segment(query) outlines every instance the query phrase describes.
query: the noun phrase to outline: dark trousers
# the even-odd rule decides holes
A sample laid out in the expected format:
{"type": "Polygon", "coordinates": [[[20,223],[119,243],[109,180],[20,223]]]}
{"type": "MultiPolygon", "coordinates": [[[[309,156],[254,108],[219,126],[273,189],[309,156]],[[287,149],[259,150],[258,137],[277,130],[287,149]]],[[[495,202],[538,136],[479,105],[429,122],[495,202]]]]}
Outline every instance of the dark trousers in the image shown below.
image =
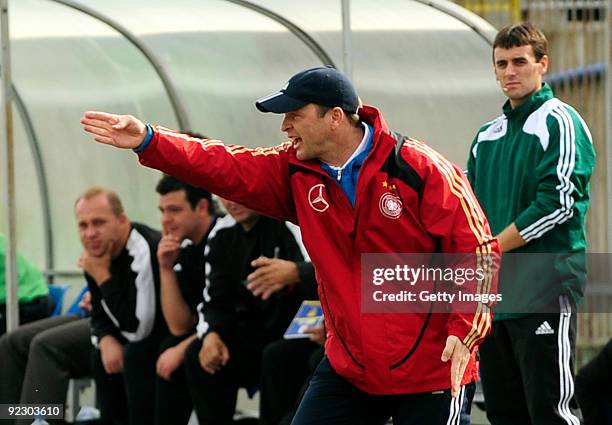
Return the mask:
{"type": "Polygon", "coordinates": [[[611,385],[612,379],[612,338],[600,353],[581,369],[576,377],[576,394],[584,419],[584,425],[612,425],[612,389],[611,385]]]}
{"type": "Polygon", "coordinates": [[[117,374],[107,374],[103,366],[99,349],[93,349],[92,354],[92,371],[96,384],[96,395],[102,418],[103,423],[111,425],[121,424],[140,425],[150,425],[154,423],[154,415],[156,364],[159,342],[159,337],[150,337],[144,340],[136,342],[131,342],[124,344],[124,353],[123,373],[117,374]]]}
{"type": "MultiPolygon", "coordinates": [[[[50,329],[35,336],[31,343],[28,362],[21,395],[21,403],[43,403],[64,404],[70,379],[90,376],[90,354],[93,348],[91,344],[89,318],[76,320],[50,329]]],[[[16,421],[20,425],[29,425],[32,421],[16,421]]]]}
{"type": "Polygon", "coordinates": [[[2,365],[2,379],[0,379],[0,403],[64,403],[69,379],[83,377],[89,375],[89,354],[91,347],[89,336],[89,319],[79,319],[75,316],[58,316],[37,321],[24,325],[0,338],[0,365],[2,365]]]}
{"type": "MultiPolygon", "coordinates": [[[[70,378],[81,378],[90,374],[89,359],[91,348],[89,325],[89,319],[79,319],[75,316],[58,316],[37,321],[24,325],[0,338],[0,363],[2,367],[2,379],[0,379],[0,403],[43,403],[64,404],[70,378]]],[[[30,424],[32,420],[20,420],[17,424],[30,424]]]]}
{"type": "Polygon", "coordinates": [[[198,417],[199,425],[231,425],[235,410],[238,388],[243,387],[250,387],[257,384],[259,379],[261,356],[264,343],[263,338],[252,337],[246,338],[238,338],[234,341],[225,341],[229,351],[230,357],[228,363],[212,376],[201,368],[199,361],[199,353],[202,346],[202,340],[197,339],[186,349],[184,364],[186,368],[188,385],[194,408],[198,417]]]}
{"type": "MultiPolygon", "coordinates": [[[[449,390],[431,393],[423,393],[399,395],[371,395],[360,390],[335,373],[326,356],[317,367],[291,425],[384,425],[391,416],[395,425],[459,425],[464,404],[472,402],[466,399],[466,386],[462,387],[458,397],[452,398],[449,390]]],[[[469,387],[474,388],[473,382],[469,387]]]]}
{"type": "Polygon", "coordinates": [[[278,425],[290,425],[309,385],[311,379],[318,365],[322,360],[325,354],[323,345],[312,352],[312,353],[308,361],[309,365],[310,374],[304,382],[297,398],[293,406],[282,418],[278,425]]]}
{"type": "MultiPolygon", "coordinates": [[[[49,317],[52,311],[53,306],[49,296],[44,296],[36,298],[29,302],[25,303],[19,303],[19,324],[26,324],[31,322],[49,317]]],[[[6,332],[6,304],[0,304],[0,336],[6,332]]]]}
{"type": "MultiPolygon", "coordinates": [[[[178,425],[187,425],[193,408],[190,394],[188,388],[184,362],[170,377],[168,381],[156,375],[156,382],[155,423],[159,425],[173,424],[178,425]]],[[[176,345],[182,341],[185,337],[170,336],[163,341],[160,346],[159,353],[160,354],[167,349],[176,345]]]]}
{"type": "Polygon", "coordinates": [[[128,420],[127,401],[126,396],[123,373],[111,374],[107,374],[102,363],[101,356],[99,349],[93,349],[91,356],[91,366],[92,372],[96,385],[96,394],[97,404],[100,410],[102,423],[106,425],[128,425],[128,420]]]}
{"type": "Polygon", "coordinates": [[[575,309],[568,301],[566,297],[560,297],[560,313],[535,314],[516,319],[494,321],[491,333],[480,347],[482,383],[488,418],[492,425],[578,425],[582,423],[581,415],[574,395],[574,370],[576,327],[575,309]]]}
{"type": "Polygon", "coordinates": [[[263,351],[262,359],[260,385],[260,412],[259,420],[260,425],[277,425],[284,422],[289,415],[288,425],[292,418],[299,399],[301,389],[322,357],[322,347],[308,339],[294,339],[286,340],[282,339],[268,344],[263,351]],[[318,362],[311,368],[310,359],[313,354],[317,354],[318,362]]]}

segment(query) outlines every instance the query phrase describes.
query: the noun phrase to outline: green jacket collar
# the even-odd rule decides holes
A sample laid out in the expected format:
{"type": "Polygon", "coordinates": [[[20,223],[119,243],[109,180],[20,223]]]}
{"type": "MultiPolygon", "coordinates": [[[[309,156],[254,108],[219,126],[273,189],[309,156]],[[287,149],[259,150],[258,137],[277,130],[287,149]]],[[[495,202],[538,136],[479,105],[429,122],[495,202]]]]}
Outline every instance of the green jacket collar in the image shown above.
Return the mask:
{"type": "Polygon", "coordinates": [[[508,99],[503,106],[504,115],[509,119],[520,119],[524,117],[537,109],[546,101],[554,97],[553,91],[547,83],[543,83],[542,88],[534,93],[524,102],[516,108],[512,108],[508,99]]]}

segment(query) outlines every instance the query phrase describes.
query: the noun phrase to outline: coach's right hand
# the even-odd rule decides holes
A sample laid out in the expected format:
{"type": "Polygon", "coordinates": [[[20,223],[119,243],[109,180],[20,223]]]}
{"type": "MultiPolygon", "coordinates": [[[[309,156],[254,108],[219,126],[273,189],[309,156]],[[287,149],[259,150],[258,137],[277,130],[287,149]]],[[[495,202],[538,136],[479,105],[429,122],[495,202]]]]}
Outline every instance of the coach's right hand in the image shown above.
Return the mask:
{"type": "Polygon", "coordinates": [[[137,148],[144,140],[147,132],[145,124],[138,119],[130,115],[119,115],[95,111],[89,111],[84,114],[80,121],[85,131],[95,135],[94,139],[98,142],[121,148],[137,148]]]}

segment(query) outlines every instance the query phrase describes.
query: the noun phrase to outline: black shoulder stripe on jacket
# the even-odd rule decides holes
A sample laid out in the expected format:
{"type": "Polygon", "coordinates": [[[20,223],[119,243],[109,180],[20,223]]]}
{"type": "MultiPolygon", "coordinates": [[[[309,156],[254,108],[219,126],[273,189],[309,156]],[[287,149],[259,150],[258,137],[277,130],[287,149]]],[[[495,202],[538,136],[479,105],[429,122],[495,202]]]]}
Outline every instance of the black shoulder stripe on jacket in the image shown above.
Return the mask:
{"type": "Polygon", "coordinates": [[[405,140],[404,136],[397,132],[393,131],[392,134],[396,141],[395,149],[389,155],[383,166],[383,170],[386,171],[389,177],[394,177],[401,180],[411,187],[417,192],[419,200],[421,199],[423,190],[423,181],[414,168],[409,164],[405,160],[401,155],[400,152],[405,140]]]}
{"type": "Polygon", "coordinates": [[[290,176],[297,172],[301,169],[300,167],[290,163],[289,165],[289,169],[288,171],[290,176]]]}

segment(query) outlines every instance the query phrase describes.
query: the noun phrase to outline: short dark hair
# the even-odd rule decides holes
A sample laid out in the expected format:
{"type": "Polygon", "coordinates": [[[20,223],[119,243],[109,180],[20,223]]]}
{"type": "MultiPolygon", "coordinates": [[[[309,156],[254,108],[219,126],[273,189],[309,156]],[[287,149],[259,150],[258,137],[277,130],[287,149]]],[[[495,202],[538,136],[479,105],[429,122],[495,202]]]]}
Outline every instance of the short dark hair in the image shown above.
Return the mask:
{"type": "MultiPolygon", "coordinates": [[[[358,126],[360,121],[360,116],[356,113],[352,113],[344,110],[344,112],[348,119],[350,124],[353,126],[358,126]]],[[[333,107],[324,106],[320,105],[314,104],[318,112],[319,118],[321,118],[325,116],[329,110],[333,109],[333,107]]],[[[360,102],[360,107],[362,106],[360,102]]]]}
{"type": "Polygon", "coordinates": [[[521,22],[523,23],[509,25],[501,29],[497,34],[493,44],[493,50],[498,47],[506,49],[528,45],[532,46],[535,55],[536,61],[540,61],[545,55],[548,55],[548,42],[543,32],[529,22],[521,22]]]}
{"type": "Polygon", "coordinates": [[[211,193],[204,189],[195,187],[179,180],[174,177],[168,175],[164,175],[157,184],[156,188],[156,192],[161,195],[165,195],[171,192],[182,190],[184,190],[188,201],[192,208],[194,210],[201,199],[207,199],[209,202],[208,212],[212,214],[214,213],[214,206],[213,206],[211,193]]]}

